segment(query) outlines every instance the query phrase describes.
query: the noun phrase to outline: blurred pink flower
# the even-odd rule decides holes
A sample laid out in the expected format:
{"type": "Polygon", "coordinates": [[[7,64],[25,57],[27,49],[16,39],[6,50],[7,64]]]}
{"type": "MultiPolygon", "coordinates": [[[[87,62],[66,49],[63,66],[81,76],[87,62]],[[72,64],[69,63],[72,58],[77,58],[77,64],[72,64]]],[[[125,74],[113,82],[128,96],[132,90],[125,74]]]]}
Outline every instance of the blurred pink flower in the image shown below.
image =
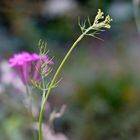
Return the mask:
{"type": "Polygon", "coordinates": [[[49,60],[48,56],[43,55],[40,60],[40,56],[38,54],[34,53],[31,54],[27,52],[20,52],[22,53],[15,54],[9,59],[9,63],[11,67],[14,67],[21,78],[24,84],[25,84],[29,83],[30,79],[32,79],[36,81],[37,80],[40,78],[38,71],[40,70],[41,66],[41,61],[46,62],[48,61],[48,63],[46,67],[46,72],[47,70],[49,65],[51,65],[55,63],[51,60],[49,60]]]}

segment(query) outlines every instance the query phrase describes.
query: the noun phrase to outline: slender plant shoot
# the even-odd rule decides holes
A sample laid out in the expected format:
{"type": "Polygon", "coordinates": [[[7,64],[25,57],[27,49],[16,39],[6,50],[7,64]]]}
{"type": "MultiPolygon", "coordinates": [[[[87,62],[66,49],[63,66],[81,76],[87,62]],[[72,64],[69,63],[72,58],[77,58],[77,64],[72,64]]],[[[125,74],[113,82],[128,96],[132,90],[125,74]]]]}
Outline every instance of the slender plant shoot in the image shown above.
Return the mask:
{"type": "Polygon", "coordinates": [[[73,44],[70,48],[69,50],[60,64],[54,75],[52,79],[49,83],[46,84],[45,82],[45,78],[49,75],[52,70],[53,69],[46,69],[46,66],[53,60],[51,60],[47,62],[42,61],[43,56],[47,54],[48,53],[46,48],[47,46],[47,44],[45,42],[41,41],[39,41],[40,52],[40,56],[41,66],[40,74],[42,78],[42,81],[40,82],[36,82],[32,81],[33,84],[37,87],[43,91],[42,98],[42,102],[40,111],[39,122],[39,140],[43,140],[42,130],[42,126],[44,111],[46,104],[46,103],[51,92],[53,88],[57,87],[60,80],[58,81],[56,81],[60,72],[62,69],[66,61],[74,49],[81,40],[86,36],[90,36],[95,38],[100,39],[100,38],[96,36],[98,33],[103,31],[106,29],[110,29],[111,27],[110,23],[111,23],[112,20],[108,14],[105,18],[104,15],[104,13],[99,9],[96,16],[93,23],[92,21],[91,23],[91,19],[90,21],[89,17],[83,22],[82,23],[79,18],[79,24],[82,33],[78,38],[73,44]]]}

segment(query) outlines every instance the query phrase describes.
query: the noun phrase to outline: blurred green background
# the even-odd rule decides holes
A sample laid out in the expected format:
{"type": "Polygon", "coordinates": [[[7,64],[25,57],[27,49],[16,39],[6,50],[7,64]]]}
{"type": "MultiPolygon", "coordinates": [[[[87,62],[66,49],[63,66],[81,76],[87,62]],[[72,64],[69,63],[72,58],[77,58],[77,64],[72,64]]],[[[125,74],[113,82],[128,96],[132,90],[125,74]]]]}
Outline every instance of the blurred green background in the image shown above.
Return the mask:
{"type": "MultiPolygon", "coordinates": [[[[60,133],[65,135],[70,140],[140,140],[140,53],[140,0],[67,0],[0,0],[0,140],[33,140],[33,131],[31,128],[31,118],[24,104],[24,87],[17,77],[11,77],[7,62],[9,57],[13,54],[23,51],[34,52],[38,52],[37,45],[40,38],[48,42],[49,56],[54,56],[54,72],[72,44],[81,33],[77,23],[79,15],[84,20],[88,15],[93,21],[99,7],[106,13],[110,15],[113,19],[111,31],[110,29],[98,36],[104,40],[104,41],[86,37],[78,46],[72,54],[60,75],[63,79],[58,88],[54,89],[49,99],[50,112],[55,109],[59,110],[64,103],[67,107],[63,116],[57,119],[53,123],[53,130],[55,134],[60,133]]],[[[35,90],[34,94],[36,101],[36,110],[37,114],[35,118],[36,122],[38,119],[39,101],[36,99],[40,99],[39,91],[35,90]]],[[[44,120],[46,123],[47,117],[44,120]]]]}

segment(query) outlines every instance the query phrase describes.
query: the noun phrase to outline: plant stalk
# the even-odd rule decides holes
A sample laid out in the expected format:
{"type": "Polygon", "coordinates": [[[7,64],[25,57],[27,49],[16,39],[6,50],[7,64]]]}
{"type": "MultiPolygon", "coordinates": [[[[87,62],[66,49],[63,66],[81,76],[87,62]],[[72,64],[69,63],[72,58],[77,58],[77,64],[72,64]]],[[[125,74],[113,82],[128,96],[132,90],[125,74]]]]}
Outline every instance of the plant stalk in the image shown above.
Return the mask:
{"type": "Polygon", "coordinates": [[[89,26],[91,27],[87,28],[87,30],[81,34],[71,47],[65,56],[58,68],[53,78],[49,87],[45,98],[42,104],[40,113],[39,122],[39,140],[43,140],[42,132],[42,128],[43,116],[46,103],[51,92],[53,86],[60,72],[66,61],[70,55],[71,53],[77,45],[84,37],[89,31],[93,29],[93,26],[89,26]]]}

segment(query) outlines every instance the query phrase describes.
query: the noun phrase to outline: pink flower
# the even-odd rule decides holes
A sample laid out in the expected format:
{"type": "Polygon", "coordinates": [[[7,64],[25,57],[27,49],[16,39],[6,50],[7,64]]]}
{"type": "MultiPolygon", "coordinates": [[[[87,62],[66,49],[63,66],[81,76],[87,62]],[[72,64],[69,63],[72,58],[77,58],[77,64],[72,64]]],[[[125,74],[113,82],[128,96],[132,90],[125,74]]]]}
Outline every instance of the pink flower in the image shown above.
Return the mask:
{"type": "Polygon", "coordinates": [[[41,62],[39,62],[42,60],[43,62],[47,62],[48,60],[48,63],[46,67],[46,72],[49,66],[50,65],[54,64],[54,62],[50,60],[49,60],[48,56],[42,56],[42,59],[40,60],[40,56],[38,54],[34,53],[31,54],[27,52],[20,52],[22,53],[14,54],[12,58],[9,59],[9,63],[11,67],[14,67],[21,78],[24,84],[26,84],[30,82],[30,79],[37,80],[40,78],[38,71],[39,71],[41,66],[41,62]]]}

